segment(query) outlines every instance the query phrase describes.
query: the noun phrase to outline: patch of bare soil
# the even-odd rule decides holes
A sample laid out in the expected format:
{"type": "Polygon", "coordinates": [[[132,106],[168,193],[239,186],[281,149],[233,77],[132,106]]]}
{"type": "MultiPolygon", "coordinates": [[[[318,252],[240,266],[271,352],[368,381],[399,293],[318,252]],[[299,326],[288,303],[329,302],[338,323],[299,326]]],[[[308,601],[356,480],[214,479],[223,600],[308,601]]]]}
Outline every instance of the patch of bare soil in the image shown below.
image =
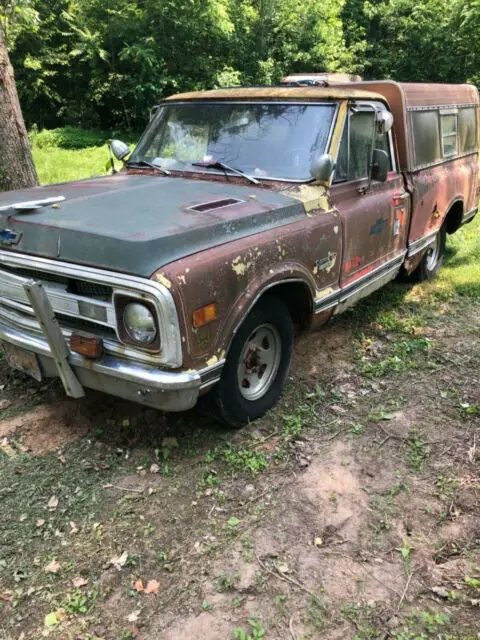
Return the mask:
{"type": "Polygon", "coordinates": [[[460,319],[453,314],[433,319],[423,333],[386,332],[373,321],[362,326],[358,339],[354,321],[342,320],[298,344],[290,389],[279,408],[253,427],[231,435],[215,428],[198,413],[170,419],[95,395],[80,405],[63,399],[0,423],[0,432],[30,448],[32,461],[61,447],[67,457],[48,484],[33,466],[44,508],[29,522],[27,467],[3,458],[8,497],[22,479],[26,497],[15,518],[20,544],[0,553],[0,638],[49,638],[167,640],[290,639],[350,640],[436,638],[473,639],[480,626],[480,529],[478,521],[480,490],[480,415],[478,383],[480,376],[480,313],[472,307],[460,319]],[[61,565],[56,573],[44,571],[53,558],[61,565]],[[73,441],[89,431],[88,446],[73,441]],[[60,496],[58,507],[47,507],[52,496],[60,496]],[[55,616],[50,626],[44,621],[47,614],[55,616]]]}
{"type": "Polygon", "coordinates": [[[41,406],[15,418],[5,420],[0,422],[0,437],[13,436],[21,445],[23,449],[31,452],[36,455],[42,455],[56,450],[82,437],[88,432],[90,425],[81,406],[77,402],[63,400],[54,405],[41,406]]]}

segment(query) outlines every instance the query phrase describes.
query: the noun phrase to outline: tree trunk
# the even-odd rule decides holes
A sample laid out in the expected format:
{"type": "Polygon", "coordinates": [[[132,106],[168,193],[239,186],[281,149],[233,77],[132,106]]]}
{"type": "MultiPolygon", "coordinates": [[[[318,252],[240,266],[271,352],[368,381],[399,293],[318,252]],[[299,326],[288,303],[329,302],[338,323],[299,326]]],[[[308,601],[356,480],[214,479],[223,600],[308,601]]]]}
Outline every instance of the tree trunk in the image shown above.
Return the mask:
{"type": "Polygon", "coordinates": [[[3,31],[0,24],[0,191],[19,189],[36,185],[38,181],[30,146],[19,102],[13,73],[6,47],[3,31]]]}

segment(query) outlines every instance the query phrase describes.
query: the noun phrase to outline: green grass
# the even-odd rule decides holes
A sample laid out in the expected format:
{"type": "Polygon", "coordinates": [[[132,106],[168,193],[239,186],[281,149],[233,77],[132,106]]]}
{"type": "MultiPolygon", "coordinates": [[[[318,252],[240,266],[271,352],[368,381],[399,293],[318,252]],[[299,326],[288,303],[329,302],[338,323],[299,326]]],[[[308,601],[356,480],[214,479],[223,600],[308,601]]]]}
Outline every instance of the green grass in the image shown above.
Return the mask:
{"type": "Polygon", "coordinates": [[[68,150],[56,148],[41,148],[33,147],[33,156],[41,185],[75,180],[100,175],[105,175],[107,172],[105,166],[108,159],[108,147],[105,145],[101,147],[94,147],[78,150],[68,150]]]}
{"type": "MultiPolygon", "coordinates": [[[[106,164],[109,159],[108,142],[115,135],[104,132],[84,130],[68,127],[51,130],[33,131],[29,135],[32,146],[33,156],[41,184],[48,184],[75,180],[108,174],[106,164]]],[[[132,145],[139,136],[134,134],[126,135],[117,135],[132,145]]],[[[117,163],[118,169],[121,163],[117,163]]]]}
{"type": "Polygon", "coordinates": [[[447,254],[445,263],[440,271],[437,282],[433,283],[439,293],[445,293],[447,297],[452,292],[473,299],[480,299],[480,235],[478,231],[479,223],[478,217],[475,221],[463,227],[459,232],[447,238],[447,254]]]}

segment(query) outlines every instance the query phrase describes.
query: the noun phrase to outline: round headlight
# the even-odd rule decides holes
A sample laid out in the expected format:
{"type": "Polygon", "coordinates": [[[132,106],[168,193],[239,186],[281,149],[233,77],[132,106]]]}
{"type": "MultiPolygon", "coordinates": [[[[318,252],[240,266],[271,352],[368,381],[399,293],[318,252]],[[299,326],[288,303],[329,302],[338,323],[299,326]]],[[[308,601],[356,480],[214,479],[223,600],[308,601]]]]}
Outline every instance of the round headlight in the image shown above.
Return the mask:
{"type": "Polygon", "coordinates": [[[155,339],[157,335],[157,331],[155,319],[153,313],[145,305],[138,303],[130,303],[124,308],[123,319],[124,327],[129,337],[136,342],[144,344],[151,344],[155,339]]]}

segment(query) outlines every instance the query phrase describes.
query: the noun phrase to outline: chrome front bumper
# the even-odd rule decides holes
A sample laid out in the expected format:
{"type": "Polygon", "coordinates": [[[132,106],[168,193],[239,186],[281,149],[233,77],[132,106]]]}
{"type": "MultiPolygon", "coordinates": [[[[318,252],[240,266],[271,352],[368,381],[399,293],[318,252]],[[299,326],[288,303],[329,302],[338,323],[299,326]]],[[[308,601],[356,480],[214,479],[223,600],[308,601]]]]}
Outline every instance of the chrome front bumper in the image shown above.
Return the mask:
{"type": "Polygon", "coordinates": [[[83,387],[97,390],[151,407],[168,411],[183,411],[195,406],[201,388],[210,385],[218,379],[219,375],[213,370],[178,372],[165,371],[145,363],[140,363],[105,354],[100,360],[91,360],[70,351],[66,341],[59,328],[46,295],[39,284],[29,280],[25,285],[25,289],[30,296],[37,317],[43,330],[43,335],[33,335],[20,328],[11,326],[0,319],[0,340],[32,353],[38,357],[42,373],[46,377],[61,377],[67,396],[80,397],[84,395],[83,387]]]}

